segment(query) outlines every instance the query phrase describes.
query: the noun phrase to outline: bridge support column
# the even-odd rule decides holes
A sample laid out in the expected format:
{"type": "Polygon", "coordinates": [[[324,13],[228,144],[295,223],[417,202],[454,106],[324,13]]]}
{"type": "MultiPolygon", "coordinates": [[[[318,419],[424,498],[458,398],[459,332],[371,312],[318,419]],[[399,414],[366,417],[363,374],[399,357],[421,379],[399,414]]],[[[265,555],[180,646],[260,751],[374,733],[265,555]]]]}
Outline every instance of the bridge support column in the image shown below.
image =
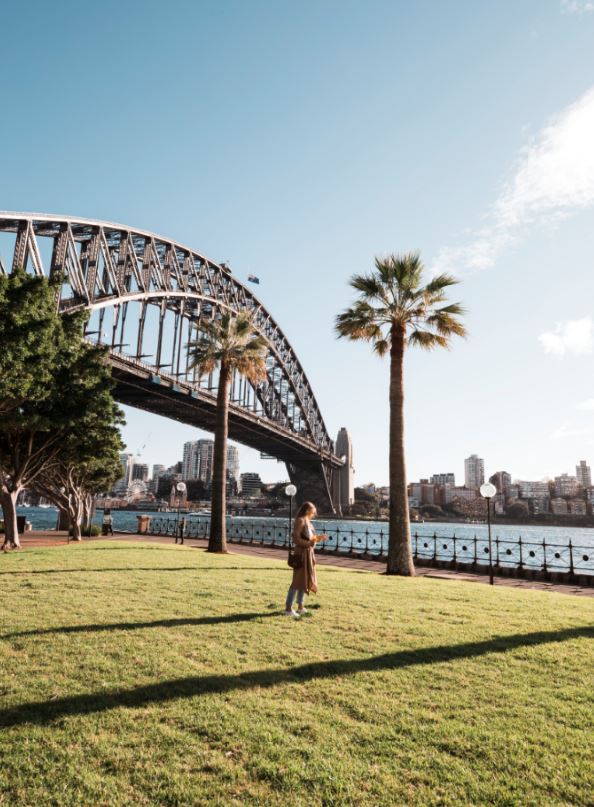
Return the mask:
{"type": "Polygon", "coordinates": [[[335,510],[330,488],[331,469],[318,459],[313,461],[300,461],[287,463],[287,468],[291,482],[297,487],[296,501],[298,506],[307,501],[312,502],[316,507],[320,515],[334,514],[335,510]]]}

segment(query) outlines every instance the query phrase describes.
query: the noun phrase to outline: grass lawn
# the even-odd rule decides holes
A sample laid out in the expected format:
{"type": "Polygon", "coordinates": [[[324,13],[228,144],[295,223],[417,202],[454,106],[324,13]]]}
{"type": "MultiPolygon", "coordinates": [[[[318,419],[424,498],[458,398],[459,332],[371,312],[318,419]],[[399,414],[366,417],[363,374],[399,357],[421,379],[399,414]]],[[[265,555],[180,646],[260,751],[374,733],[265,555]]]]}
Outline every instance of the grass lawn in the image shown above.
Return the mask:
{"type": "Polygon", "coordinates": [[[389,578],[369,573],[319,567],[320,595],[310,598],[311,615],[297,622],[280,615],[290,573],[285,563],[236,555],[216,556],[185,547],[96,542],[85,545],[27,551],[0,556],[0,804],[37,805],[360,805],[593,805],[594,785],[594,600],[534,591],[435,580],[389,578]]]}

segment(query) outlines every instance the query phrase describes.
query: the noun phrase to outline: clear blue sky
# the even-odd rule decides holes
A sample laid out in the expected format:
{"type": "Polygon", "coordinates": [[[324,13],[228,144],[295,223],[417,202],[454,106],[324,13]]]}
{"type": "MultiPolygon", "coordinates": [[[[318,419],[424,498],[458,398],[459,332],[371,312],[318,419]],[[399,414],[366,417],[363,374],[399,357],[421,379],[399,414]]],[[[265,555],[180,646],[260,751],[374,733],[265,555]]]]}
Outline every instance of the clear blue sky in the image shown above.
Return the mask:
{"type": "MultiPolygon", "coordinates": [[[[420,248],[429,269],[446,266],[463,279],[454,296],[467,306],[470,338],[447,353],[411,353],[407,365],[407,439],[410,479],[449,470],[461,477],[464,457],[476,452],[485,458],[488,473],[504,468],[520,479],[571,471],[578,459],[594,460],[594,394],[592,312],[594,301],[594,7],[590,0],[422,0],[205,2],[104,2],[93,4],[62,1],[10,4],[3,9],[1,32],[0,209],[55,212],[124,222],[177,239],[218,260],[227,260],[241,280],[251,271],[262,279],[257,293],[281,324],[305,366],[332,435],[345,425],[353,436],[357,483],[387,481],[387,364],[371,356],[367,347],[334,340],[333,316],[351,301],[347,278],[371,267],[374,254],[420,248]]],[[[145,461],[171,463],[181,457],[182,443],[197,432],[129,409],[125,437],[132,451],[146,443],[145,461]]],[[[242,470],[259,470],[268,481],[285,477],[284,467],[242,449],[242,470]]]]}

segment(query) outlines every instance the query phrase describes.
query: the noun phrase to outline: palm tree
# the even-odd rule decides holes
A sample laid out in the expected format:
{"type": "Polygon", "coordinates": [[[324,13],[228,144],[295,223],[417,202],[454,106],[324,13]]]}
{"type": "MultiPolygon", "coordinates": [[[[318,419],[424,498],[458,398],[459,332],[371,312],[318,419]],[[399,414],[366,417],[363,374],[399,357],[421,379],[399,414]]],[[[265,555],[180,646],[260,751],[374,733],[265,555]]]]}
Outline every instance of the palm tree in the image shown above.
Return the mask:
{"type": "Polygon", "coordinates": [[[229,390],[234,371],[238,373],[254,384],[266,378],[266,356],[268,349],[266,339],[256,334],[252,317],[249,313],[243,312],[236,316],[226,313],[208,323],[203,329],[199,339],[189,344],[191,367],[196,367],[199,377],[219,369],[214,441],[213,476],[210,532],[208,552],[226,552],[226,484],[229,390]]]}
{"type": "Polygon", "coordinates": [[[353,305],[337,316],[336,329],[339,337],[372,342],[374,351],[381,357],[390,353],[390,385],[389,482],[390,486],[388,574],[415,575],[412,557],[406,476],[403,406],[404,400],[404,354],[407,347],[415,345],[428,350],[440,347],[449,348],[452,335],[465,336],[467,332],[458,318],[465,310],[457,303],[447,303],[445,289],[459,282],[447,274],[437,275],[425,285],[421,285],[424,267],[417,252],[403,255],[395,254],[375,259],[375,271],[367,275],[354,275],[349,283],[360,295],[353,305]]]}

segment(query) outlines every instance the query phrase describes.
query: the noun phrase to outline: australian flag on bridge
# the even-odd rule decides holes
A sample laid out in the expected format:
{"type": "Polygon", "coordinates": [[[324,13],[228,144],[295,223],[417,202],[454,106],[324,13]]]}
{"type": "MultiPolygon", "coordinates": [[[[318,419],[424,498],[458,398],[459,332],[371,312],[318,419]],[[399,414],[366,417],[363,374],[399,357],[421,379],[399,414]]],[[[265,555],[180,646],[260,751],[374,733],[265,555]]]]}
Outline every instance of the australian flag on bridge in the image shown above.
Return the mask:
{"type": "Polygon", "coordinates": [[[255,284],[260,284],[260,281],[258,277],[253,274],[248,274],[248,281],[255,284]]]}

